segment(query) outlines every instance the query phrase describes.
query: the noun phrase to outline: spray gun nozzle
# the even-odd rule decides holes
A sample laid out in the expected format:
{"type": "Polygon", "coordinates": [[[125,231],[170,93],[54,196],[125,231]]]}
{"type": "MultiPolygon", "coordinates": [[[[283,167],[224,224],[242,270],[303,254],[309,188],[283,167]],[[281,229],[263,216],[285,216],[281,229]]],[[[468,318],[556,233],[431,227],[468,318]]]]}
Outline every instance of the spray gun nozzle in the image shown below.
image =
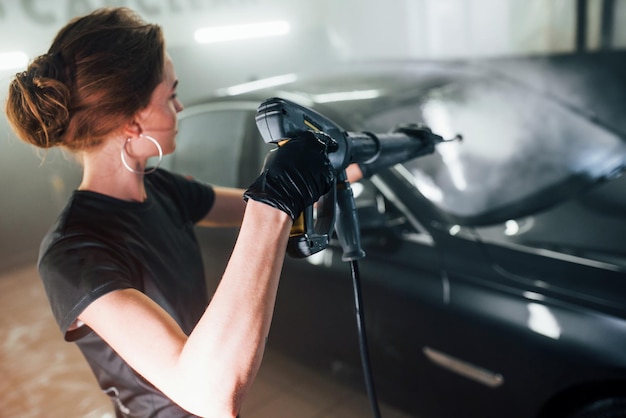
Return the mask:
{"type": "Polygon", "coordinates": [[[441,143],[445,143],[459,141],[460,143],[463,139],[463,136],[460,134],[456,134],[455,136],[449,139],[443,139],[439,142],[441,143]]]}

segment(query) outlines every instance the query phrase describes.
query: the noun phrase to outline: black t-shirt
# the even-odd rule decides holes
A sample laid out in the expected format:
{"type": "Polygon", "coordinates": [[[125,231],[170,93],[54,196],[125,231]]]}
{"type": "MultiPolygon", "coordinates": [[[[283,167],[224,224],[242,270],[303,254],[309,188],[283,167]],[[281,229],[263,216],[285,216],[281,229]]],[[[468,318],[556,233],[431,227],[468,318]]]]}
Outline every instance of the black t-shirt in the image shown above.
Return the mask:
{"type": "Polygon", "coordinates": [[[129,367],[109,346],[85,325],[75,330],[67,331],[79,315],[92,301],[111,291],[128,288],[134,288],[144,293],[166,310],[177,322],[185,333],[189,334],[206,309],[208,298],[201,255],[192,226],[207,214],[214,202],[214,193],[211,187],[159,169],[145,177],[147,199],[143,202],[130,202],[87,191],[75,191],[55,224],[43,241],[40,250],[39,271],[55,318],[68,341],[75,341],[88,361],[102,389],[113,399],[118,415],[128,417],[191,417],[129,367]]]}

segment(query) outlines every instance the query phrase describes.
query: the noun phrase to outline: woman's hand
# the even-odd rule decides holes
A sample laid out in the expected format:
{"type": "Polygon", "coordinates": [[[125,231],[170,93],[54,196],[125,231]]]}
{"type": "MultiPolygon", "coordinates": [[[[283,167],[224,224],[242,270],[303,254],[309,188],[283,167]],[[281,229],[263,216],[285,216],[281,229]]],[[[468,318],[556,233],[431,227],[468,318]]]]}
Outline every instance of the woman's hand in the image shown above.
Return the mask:
{"type": "Polygon", "coordinates": [[[313,205],[320,197],[329,191],[334,179],[334,172],[327,155],[327,144],[313,132],[307,131],[298,136],[291,139],[268,154],[262,173],[252,185],[244,193],[244,198],[259,201],[281,210],[288,214],[292,220],[296,219],[305,207],[313,205]]]}

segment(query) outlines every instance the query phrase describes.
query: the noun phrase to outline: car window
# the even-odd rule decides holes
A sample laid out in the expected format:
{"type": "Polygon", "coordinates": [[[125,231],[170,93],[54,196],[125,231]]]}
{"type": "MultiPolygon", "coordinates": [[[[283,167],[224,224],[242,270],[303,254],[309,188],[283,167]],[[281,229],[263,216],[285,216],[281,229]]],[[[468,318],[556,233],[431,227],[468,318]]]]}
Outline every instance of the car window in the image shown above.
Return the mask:
{"type": "Polygon", "coordinates": [[[412,103],[388,110],[372,118],[368,123],[379,130],[384,123],[389,128],[398,123],[423,122],[445,138],[451,138],[459,132],[464,137],[463,141],[440,144],[432,155],[414,160],[404,165],[412,175],[416,188],[444,213],[464,224],[489,224],[523,216],[567,199],[598,179],[611,176],[622,169],[626,160],[626,146],[610,129],[594,124],[591,118],[539,94],[502,81],[490,80],[484,82],[454,83],[433,89],[412,103]]]}
{"type": "Polygon", "coordinates": [[[183,113],[180,117],[176,151],[164,163],[167,168],[179,173],[192,176],[200,180],[221,186],[238,187],[239,163],[242,157],[242,148],[246,135],[247,121],[249,117],[249,111],[232,109],[218,110],[195,111],[191,108],[189,113],[183,113]]]}

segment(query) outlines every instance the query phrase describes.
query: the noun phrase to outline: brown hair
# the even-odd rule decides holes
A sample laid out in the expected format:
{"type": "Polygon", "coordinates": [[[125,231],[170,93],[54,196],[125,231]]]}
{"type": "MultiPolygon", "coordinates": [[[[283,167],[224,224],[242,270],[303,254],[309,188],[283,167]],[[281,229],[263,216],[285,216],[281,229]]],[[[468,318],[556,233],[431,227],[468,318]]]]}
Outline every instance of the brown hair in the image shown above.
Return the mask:
{"type": "Polygon", "coordinates": [[[119,128],[137,112],[148,105],[153,91],[162,80],[164,61],[164,41],[160,26],[145,23],[136,13],[126,8],[102,8],[82,17],[74,19],[59,31],[47,54],[41,55],[32,61],[25,72],[16,74],[10,85],[6,106],[7,117],[17,135],[26,142],[42,148],[62,146],[72,150],[82,150],[100,143],[104,136],[119,128]]]}

